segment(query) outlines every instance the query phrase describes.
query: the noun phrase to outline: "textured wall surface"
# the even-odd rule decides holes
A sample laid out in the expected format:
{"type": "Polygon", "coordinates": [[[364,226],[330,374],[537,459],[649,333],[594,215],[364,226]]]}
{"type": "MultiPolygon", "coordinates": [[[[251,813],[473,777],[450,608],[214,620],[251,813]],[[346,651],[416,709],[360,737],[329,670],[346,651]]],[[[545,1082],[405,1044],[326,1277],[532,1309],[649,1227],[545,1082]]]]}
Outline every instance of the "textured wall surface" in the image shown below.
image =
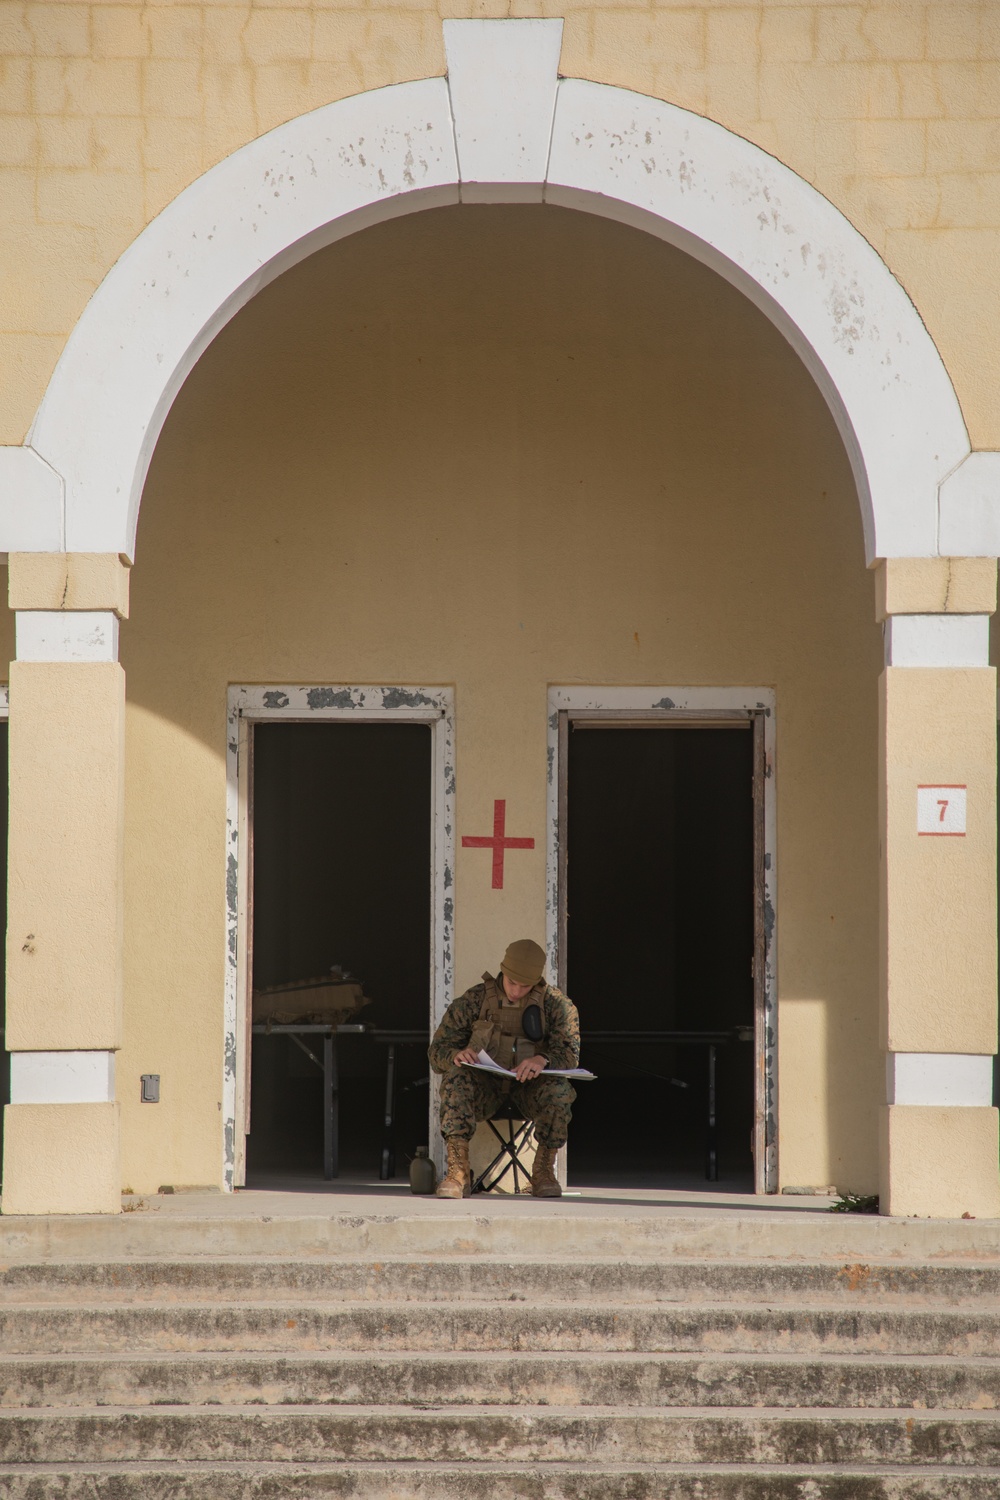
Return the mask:
{"type": "Polygon", "coordinates": [[[660,0],[649,5],[483,3],[472,5],[315,3],[260,5],[19,4],[8,0],[0,10],[0,194],[5,210],[0,228],[0,442],[21,442],[63,344],[91,292],[145,224],[197,175],[248,140],[298,114],[351,93],[444,72],[440,17],[566,16],[561,72],[649,93],[707,115],[776,155],[830,198],[868,238],[908,290],[946,359],[976,447],[1000,447],[1000,355],[994,334],[1000,308],[1000,10],[994,2],[893,4],[675,4],[660,0]]]}
{"type": "MultiPolygon", "coordinates": [[[[135,1186],[219,1180],[225,690],[231,680],[455,682],[459,690],[460,832],[483,832],[497,794],[540,843],[492,906],[471,854],[459,860],[458,978],[474,977],[504,935],[541,927],[545,686],[551,681],[773,684],[779,703],[783,1181],[873,1187],[882,1081],[877,1037],[876,706],[879,643],[849,468],[825,406],[782,339],[734,292],[674,252],[625,230],[545,209],[545,229],[526,210],[464,211],[382,230],[324,253],[258,298],[207,353],[178,400],[153,464],[140,532],[144,551],[121,649],[128,676],[125,1101],[141,1070],[184,1081],[155,1112],[124,1104],[125,1179],[135,1186]]],[[[975,448],[1000,448],[1000,7],[995,3],[829,3],[475,4],[22,4],[7,0],[0,24],[0,443],[21,443],[66,340],[92,292],[145,225],[200,173],[272,127],[336,98],[444,72],[441,17],[565,16],[561,72],[658,96],[713,119],[771,152],[832,200],[870,241],[913,299],[954,380],[975,448]]]]}
{"type": "Polygon", "coordinates": [[[490,831],[494,797],[507,798],[508,832],[536,838],[535,850],[508,853],[503,891],[491,889],[489,852],[458,848],[456,883],[456,985],[472,983],[514,934],[544,932],[546,702],[548,683],[774,686],[777,691],[779,980],[789,1039],[782,1051],[783,1180],[874,1185],[883,1070],[878,1044],[876,725],[880,640],[849,466],[826,406],[783,338],[743,297],[687,257],[636,231],[562,209],[461,207],[425,213],[351,237],[290,272],[243,310],[201,360],[170,414],[148,482],[122,652],[128,683],[127,747],[125,1048],[118,1061],[127,1183],[218,1181],[224,937],[225,709],[228,682],[455,684],[458,836],[490,831]],[[163,1101],[156,1111],[137,1105],[139,1072],[161,1072],[163,1101]]]}

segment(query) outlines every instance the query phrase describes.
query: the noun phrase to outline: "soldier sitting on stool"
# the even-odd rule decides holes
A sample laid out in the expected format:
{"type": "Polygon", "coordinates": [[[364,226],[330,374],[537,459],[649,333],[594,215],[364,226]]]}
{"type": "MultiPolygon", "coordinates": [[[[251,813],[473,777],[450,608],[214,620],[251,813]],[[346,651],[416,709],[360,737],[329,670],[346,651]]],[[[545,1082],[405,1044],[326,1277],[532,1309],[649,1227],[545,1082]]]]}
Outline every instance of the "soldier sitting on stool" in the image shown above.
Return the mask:
{"type": "Polygon", "coordinates": [[[488,974],[449,1006],[431,1042],[428,1054],[432,1068],[443,1077],[440,1084],[441,1126],[447,1150],[447,1172],[437,1189],[437,1197],[455,1199],[470,1195],[469,1144],[477,1123],[492,1116],[507,1091],[525,1118],[534,1122],[536,1151],[531,1179],[532,1195],[557,1198],[562,1192],[553,1170],[556,1153],[566,1142],[575,1091],[567,1079],[543,1076],[545,1067],[573,1068],[579,1064],[580,1037],[578,1012],[570,1000],[542,978],[545,955],[539,944],[525,938],[508,945],[497,979],[488,974]],[[482,1048],[499,1064],[516,1072],[516,1083],[462,1065],[476,1062],[482,1048]]]}

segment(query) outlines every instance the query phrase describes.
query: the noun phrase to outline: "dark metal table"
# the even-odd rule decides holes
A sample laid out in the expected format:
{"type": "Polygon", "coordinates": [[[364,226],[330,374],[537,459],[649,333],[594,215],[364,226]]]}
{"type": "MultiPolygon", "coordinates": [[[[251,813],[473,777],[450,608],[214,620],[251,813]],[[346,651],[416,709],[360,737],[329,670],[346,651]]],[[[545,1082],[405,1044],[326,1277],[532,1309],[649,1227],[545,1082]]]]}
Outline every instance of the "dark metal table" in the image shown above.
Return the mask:
{"type": "Polygon", "coordinates": [[[396,1047],[403,1045],[422,1045],[425,1051],[429,1043],[430,1035],[428,1029],[393,1029],[369,1028],[368,1035],[376,1042],[387,1046],[386,1082],[383,1142],[380,1161],[379,1177],[382,1182],[395,1177],[395,1145],[394,1141],[395,1111],[396,1047]]]}
{"type": "MultiPolygon", "coordinates": [[[[736,1042],[753,1042],[753,1026],[742,1026],[728,1030],[703,1031],[687,1030],[627,1031],[623,1030],[589,1031],[582,1033],[581,1044],[608,1045],[643,1043],[661,1043],[665,1045],[703,1045],[707,1046],[708,1084],[705,1178],[709,1181],[718,1181],[718,1145],[716,1072],[718,1047],[736,1042]]],[[[667,1079],[676,1086],[687,1087],[682,1081],[667,1079]]],[[[648,1069],[636,1069],[643,1072],[648,1069]]]]}
{"type": "Polygon", "coordinates": [[[254,1023],[252,1033],[268,1035],[286,1035],[323,1073],[324,1180],[334,1180],[339,1174],[339,1079],[337,1043],[342,1036],[363,1036],[387,1047],[384,1129],[379,1174],[380,1180],[388,1180],[395,1174],[395,1154],[394,1147],[396,1046],[422,1043],[426,1049],[429,1041],[429,1030],[398,1030],[375,1028],[362,1023],[344,1024],[334,1027],[320,1023],[254,1023]],[[323,1046],[322,1062],[302,1038],[307,1035],[322,1037],[323,1046]]]}

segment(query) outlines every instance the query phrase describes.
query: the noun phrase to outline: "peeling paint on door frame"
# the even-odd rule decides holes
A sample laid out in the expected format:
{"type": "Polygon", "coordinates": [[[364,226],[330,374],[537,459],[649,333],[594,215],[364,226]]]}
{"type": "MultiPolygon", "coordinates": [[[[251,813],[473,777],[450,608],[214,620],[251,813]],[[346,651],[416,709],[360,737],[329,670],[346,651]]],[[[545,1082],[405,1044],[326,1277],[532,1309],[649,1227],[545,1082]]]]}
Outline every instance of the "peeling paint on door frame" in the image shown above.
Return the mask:
{"type": "Polygon", "coordinates": [[[566,731],[571,720],[579,718],[642,718],[648,721],[708,724],[721,719],[746,718],[761,737],[763,751],[762,806],[754,808],[762,836],[762,875],[760,897],[760,953],[755,955],[755,1192],[778,1192],[777,857],[775,727],[775,692],[766,688],[602,687],[552,687],[548,692],[547,783],[546,939],[549,973],[561,976],[562,914],[561,832],[565,816],[562,794],[566,731]]]}
{"type": "MultiPolygon", "coordinates": [[[[451,687],[299,686],[230,686],[228,693],[227,736],[226,939],[223,1106],[224,1128],[224,1188],[229,1191],[243,1183],[245,1172],[245,1137],[236,1124],[245,1116],[244,1083],[248,1062],[247,1039],[249,936],[249,908],[245,899],[249,860],[249,824],[241,810],[249,769],[250,726],[257,722],[427,722],[432,732],[430,1027],[433,1032],[451,997],[453,982],[455,758],[454,723],[454,691],[451,687]]],[[[429,1115],[432,1153],[441,1157],[436,1101],[432,1096],[429,1115]]]]}

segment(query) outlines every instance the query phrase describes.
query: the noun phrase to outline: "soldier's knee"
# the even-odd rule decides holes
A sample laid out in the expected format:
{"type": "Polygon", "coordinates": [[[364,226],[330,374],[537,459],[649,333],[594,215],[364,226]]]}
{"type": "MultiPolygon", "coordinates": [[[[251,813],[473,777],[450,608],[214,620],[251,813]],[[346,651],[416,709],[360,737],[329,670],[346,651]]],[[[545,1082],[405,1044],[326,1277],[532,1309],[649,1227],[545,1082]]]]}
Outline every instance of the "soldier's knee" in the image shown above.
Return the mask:
{"type": "Polygon", "coordinates": [[[573,1103],[576,1097],[576,1091],[567,1080],[559,1078],[546,1079],[541,1076],[535,1085],[540,1105],[543,1101],[546,1107],[567,1107],[573,1103]]]}
{"type": "Polygon", "coordinates": [[[470,1076],[469,1071],[460,1067],[454,1067],[442,1076],[439,1087],[440,1097],[471,1097],[474,1090],[474,1079],[470,1076]]]}
{"type": "MultiPolygon", "coordinates": [[[[544,1130],[546,1126],[557,1125],[561,1130],[563,1122],[568,1122],[571,1115],[571,1106],[576,1097],[575,1092],[565,1079],[539,1079],[527,1085],[521,1097],[526,1113],[544,1130]]],[[[544,1144],[562,1144],[545,1140],[543,1135],[539,1135],[544,1144]]]]}
{"type": "Polygon", "coordinates": [[[453,1106],[459,1109],[472,1109],[472,1101],[475,1097],[474,1092],[469,1086],[469,1080],[462,1077],[456,1077],[446,1072],[439,1091],[442,1110],[446,1106],[453,1106]]]}

